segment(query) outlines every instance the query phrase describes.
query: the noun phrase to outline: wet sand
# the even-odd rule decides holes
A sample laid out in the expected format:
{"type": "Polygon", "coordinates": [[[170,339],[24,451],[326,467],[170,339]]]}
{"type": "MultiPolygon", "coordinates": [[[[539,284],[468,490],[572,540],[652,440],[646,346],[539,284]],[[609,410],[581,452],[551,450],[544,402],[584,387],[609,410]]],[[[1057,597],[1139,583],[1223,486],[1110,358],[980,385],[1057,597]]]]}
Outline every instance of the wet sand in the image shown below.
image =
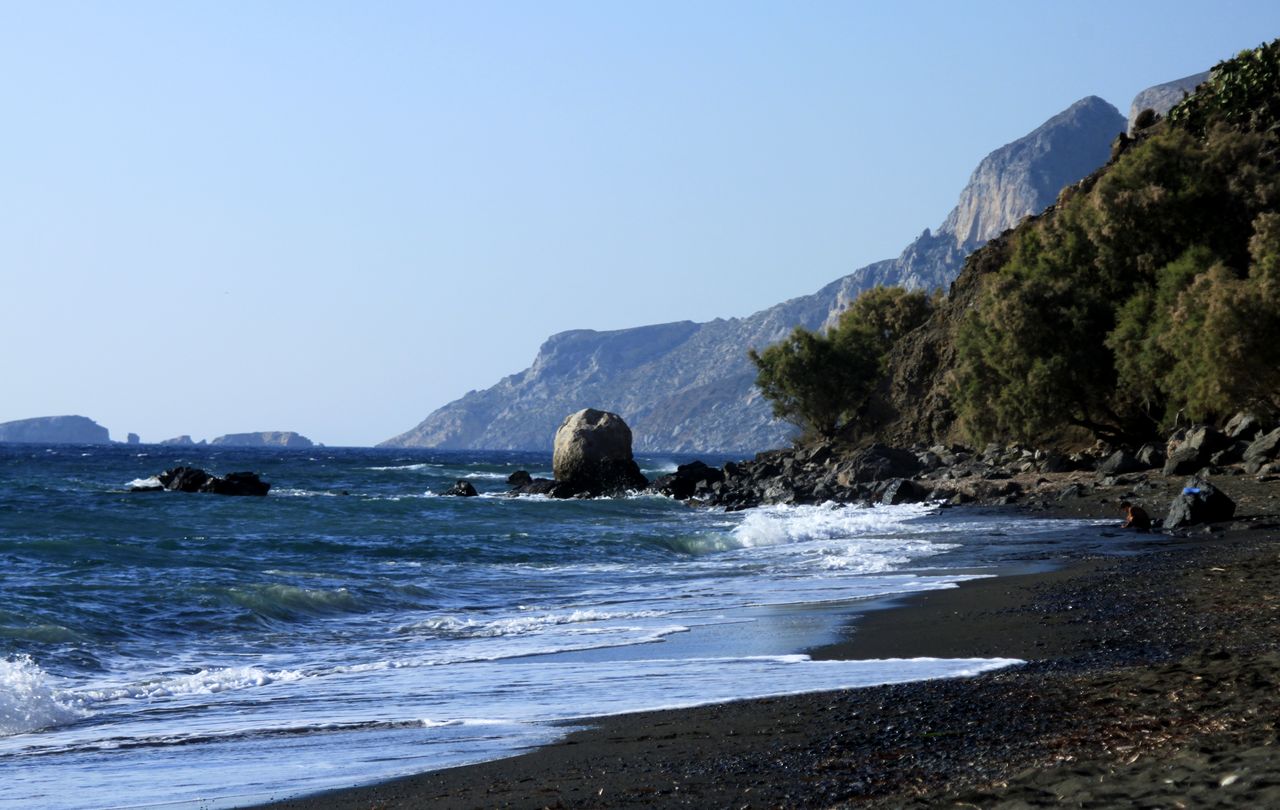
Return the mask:
{"type": "Polygon", "coordinates": [[[970,581],[950,590],[918,594],[857,616],[839,644],[812,651],[815,658],[849,658],[1009,656],[1029,663],[976,677],[768,699],[604,718],[558,743],[515,757],[278,803],[277,808],[684,807],[1020,807],[1064,804],[1094,806],[1280,806],[1280,770],[1275,743],[1280,698],[1280,534],[1262,509],[1271,495],[1263,491],[1234,528],[1163,539],[1153,554],[1072,560],[1055,571],[970,581]]]}

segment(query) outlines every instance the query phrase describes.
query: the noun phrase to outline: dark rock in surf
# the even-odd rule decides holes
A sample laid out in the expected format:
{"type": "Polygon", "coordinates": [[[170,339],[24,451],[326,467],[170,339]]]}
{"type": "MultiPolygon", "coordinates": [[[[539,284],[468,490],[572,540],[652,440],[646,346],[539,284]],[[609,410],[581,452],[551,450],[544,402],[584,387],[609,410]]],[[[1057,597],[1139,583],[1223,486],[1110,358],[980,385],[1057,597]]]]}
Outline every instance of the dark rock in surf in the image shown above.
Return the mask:
{"type": "Polygon", "coordinates": [[[688,464],[680,465],[674,473],[664,475],[653,482],[652,489],[664,495],[680,500],[686,500],[698,494],[708,492],[715,484],[722,483],[725,479],[725,474],[722,470],[710,467],[701,461],[695,461],[688,464]]]}
{"type": "Polygon", "coordinates": [[[469,497],[476,497],[478,493],[470,482],[463,480],[457,480],[454,485],[441,494],[444,496],[469,497]]]}
{"type": "Polygon", "coordinates": [[[194,493],[206,493],[239,496],[266,496],[272,484],[262,481],[256,473],[248,472],[234,472],[222,477],[215,476],[199,468],[180,466],[163,472],[156,476],[159,486],[136,486],[131,489],[135,492],[144,492],[161,490],[194,493]]]}
{"type": "Polygon", "coordinates": [[[526,470],[518,470],[507,477],[507,484],[514,488],[518,488],[526,486],[532,483],[534,479],[526,470]]]}

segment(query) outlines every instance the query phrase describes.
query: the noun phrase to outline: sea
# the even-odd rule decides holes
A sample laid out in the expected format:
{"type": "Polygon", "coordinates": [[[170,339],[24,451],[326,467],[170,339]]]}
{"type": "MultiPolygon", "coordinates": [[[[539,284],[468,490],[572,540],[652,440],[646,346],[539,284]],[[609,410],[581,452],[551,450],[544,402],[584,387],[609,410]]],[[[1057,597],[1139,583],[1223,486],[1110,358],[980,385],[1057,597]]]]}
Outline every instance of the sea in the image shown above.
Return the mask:
{"type": "MultiPolygon", "coordinates": [[[[732,700],[972,674],[1020,663],[1009,659],[811,660],[808,652],[856,634],[856,615],[905,595],[1113,545],[1103,525],[928,504],[889,506],[771,506],[730,513],[648,495],[586,501],[506,496],[506,480],[516,469],[550,477],[550,454],[369,449],[262,450],[215,447],[0,445],[0,808],[236,807],[511,755],[558,739],[591,717],[732,700]],[[259,473],[274,486],[265,498],[129,490],[176,465],[259,473]],[[472,482],[480,497],[441,497],[458,479],[472,482]]],[[[692,457],[639,457],[651,479],[692,457]]]]}

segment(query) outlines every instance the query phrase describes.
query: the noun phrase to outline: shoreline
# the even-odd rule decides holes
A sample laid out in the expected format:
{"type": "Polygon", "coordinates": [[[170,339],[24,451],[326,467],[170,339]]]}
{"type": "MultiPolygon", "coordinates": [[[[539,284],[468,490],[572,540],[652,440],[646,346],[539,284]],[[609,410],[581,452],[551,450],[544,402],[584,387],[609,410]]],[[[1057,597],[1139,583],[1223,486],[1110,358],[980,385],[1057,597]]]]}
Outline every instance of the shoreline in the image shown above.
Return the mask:
{"type": "MultiPolygon", "coordinates": [[[[1213,682],[1264,684],[1227,708],[1244,716],[1251,704],[1280,691],[1280,656],[1273,660],[1280,617],[1272,613],[1269,594],[1280,593],[1280,534],[1256,515],[1204,536],[1162,538],[1162,547],[1131,556],[1084,556],[1048,570],[963,581],[955,588],[890,597],[855,610],[845,639],[810,650],[813,659],[940,657],[1011,657],[1028,663],[972,677],[814,693],[597,718],[566,724],[576,729],[557,742],[516,756],[280,801],[262,807],[297,810],[318,808],[716,806],[742,807],[936,804],[983,789],[982,801],[1031,800],[1060,777],[1071,784],[1053,790],[1095,791],[1109,778],[1123,784],[1116,803],[1147,795],[1184,796],[1151,775],[1126,781],[1118,768],[1160,767],[1145,751],[1169,749],[1180,736],[1176,728],[1131,739],[1115,727],[1115,717],[1133,713],[1148,724],[1166,708],[1163,681],[1194,691],[1209,673],[1213,682]],[[1249,570],[1247,582],[1226,587],[1222,571],[1249,570]],[[1078,775],[1088,764],[1089,780],[1078,775]]],[[[1273,753],[1274,728],[1259,723],[1265,742],[1252,771],[1216,789],[1234,802],[1271,801],[1273,787],[1259,757],[1273,753]]],[[[1201,725],[1196,702],[1181,700],[1182,726],[1222,731],[1224,719],[1201,725]]],[[[1201,775],[1215,786],[1227,776],[1201,775]]]]}

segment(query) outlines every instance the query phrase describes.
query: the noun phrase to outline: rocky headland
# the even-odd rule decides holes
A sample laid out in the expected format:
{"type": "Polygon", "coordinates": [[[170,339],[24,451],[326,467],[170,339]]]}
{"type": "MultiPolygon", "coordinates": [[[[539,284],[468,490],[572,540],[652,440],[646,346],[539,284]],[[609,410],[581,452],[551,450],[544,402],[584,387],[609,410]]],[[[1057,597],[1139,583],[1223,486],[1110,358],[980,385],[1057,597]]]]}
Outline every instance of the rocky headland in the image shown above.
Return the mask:
{"type": "Polygon", "coordinates": [[[76,415],[38,417],[0,423],[0,443],[79,444],[110,444],[109,430],[89,418],[76,415]]]}

